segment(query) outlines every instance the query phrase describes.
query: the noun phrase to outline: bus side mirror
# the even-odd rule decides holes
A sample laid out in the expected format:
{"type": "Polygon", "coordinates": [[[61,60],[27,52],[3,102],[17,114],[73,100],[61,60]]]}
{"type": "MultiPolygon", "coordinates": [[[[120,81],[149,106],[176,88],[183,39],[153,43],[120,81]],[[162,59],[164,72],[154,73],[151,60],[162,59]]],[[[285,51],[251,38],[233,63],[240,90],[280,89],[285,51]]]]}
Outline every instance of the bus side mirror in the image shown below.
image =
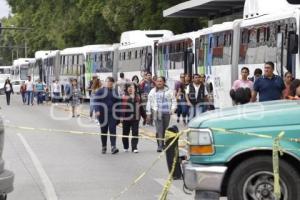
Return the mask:
{"type": "Polygon", "coordinates": [[[298,52],[298,44],[299,40],[298,36],[295,32],[291,32],[289,33],[288,48],[288,52],[291,54],[297,54],[298,52]]]}

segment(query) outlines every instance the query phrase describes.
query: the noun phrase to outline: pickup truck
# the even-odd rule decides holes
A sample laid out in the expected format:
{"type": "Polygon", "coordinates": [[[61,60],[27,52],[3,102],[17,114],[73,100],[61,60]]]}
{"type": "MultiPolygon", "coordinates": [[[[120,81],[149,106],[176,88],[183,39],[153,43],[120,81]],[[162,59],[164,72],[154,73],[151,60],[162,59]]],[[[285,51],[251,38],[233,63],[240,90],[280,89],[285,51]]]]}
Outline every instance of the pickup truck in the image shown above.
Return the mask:
{"type": "Polygon", "coordinates": [[[219,199],[220,196],[227,196],[228,200],[275,200],[274,189],[273,163],[272,156],[274,139],[284,130],[284,136],[280,141],[280,145],[283,154],[279,155],[279,169],[281,196],[280,200],[300,200],[300,143],[291,140],[300,138],[300,101],[293,101],[281,100],[262,103],[254,103],[227,108],[208,112],[203,114],[192,120],[189,124],[190,129],[187,136],[188,144],[188,159],[182,162],[184,181],[186,188],[195,191],[195,199],[219,199]]]}
{"type": "Polygon", "coordinates": [[[3,153],[4,143],[4,128],[3,121],[0,117],[0,200],[6,200],[7,196],[7,194],[13,191],[14,174],[10,171],[4,169],[4,161],[2,157],[3,153]]]}

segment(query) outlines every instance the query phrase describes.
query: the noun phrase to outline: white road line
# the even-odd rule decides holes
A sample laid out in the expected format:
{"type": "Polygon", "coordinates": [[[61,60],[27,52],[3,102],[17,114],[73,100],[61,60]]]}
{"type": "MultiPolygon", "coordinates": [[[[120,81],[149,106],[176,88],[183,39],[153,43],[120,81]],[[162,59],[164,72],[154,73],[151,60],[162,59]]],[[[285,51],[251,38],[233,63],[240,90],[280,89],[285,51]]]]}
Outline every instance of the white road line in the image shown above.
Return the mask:
{"type": "Polygon", "coordinates": [[[58,200],[58,198],[57,196],[53,185],[46,173],[42,166],[42,165],[38,158],[29,145],[25,138],[19,133],[16,135],[18,135],[25,148],[31,159],[39,175],[43,184],[45,191],[44,190],[45,194],[47,200],[58,200]]]}

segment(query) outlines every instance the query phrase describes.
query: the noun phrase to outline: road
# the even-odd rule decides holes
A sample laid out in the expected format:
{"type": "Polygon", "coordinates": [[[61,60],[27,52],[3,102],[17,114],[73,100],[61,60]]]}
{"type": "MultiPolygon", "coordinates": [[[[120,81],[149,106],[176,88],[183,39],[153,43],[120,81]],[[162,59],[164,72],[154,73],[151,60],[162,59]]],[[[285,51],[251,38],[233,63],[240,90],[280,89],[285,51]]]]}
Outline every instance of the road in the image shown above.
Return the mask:
{"type": "MultiPolygon", "coordinates": [[[[165,158],[164,156],[136,185],[134,181],[149,168],[159,155],[156,151],[156,142],[149,139],[143,139],[139,141],[139,149],[140,153],[136,154],[123,152],[120,138],[117,139],[120,153],[116,155],[108,154],[102,156],[99,135],[99,127],[95,122],[91,122],[86,115],[88,106],[84,105],[82,109],[83,116],[74,119],[64,104],[54,105],[29,106],[21,104],[21,97],[13,94],[11,105],[7,106],[4,100],[4,96],[0,96],[1,113],[5,124],[5,138],[4,157],[6,168],[15,172],[15,189],[9,196],[8,200],[18,200],[22,199],[39,200],[47,199],[52,200],[94,200],[105,199],[151,200],[159,198],[168,175],[165,158]]],[[[182,190],[182,181],[174,181],[167,199],[176,200],[191,200],[194,196],[185,194],[182,190]]],[[[147,134],[153,134],[153,127],[144,128],[147,134]]],[[[118,135],[122,130],[118,128],[118,135]]]]}

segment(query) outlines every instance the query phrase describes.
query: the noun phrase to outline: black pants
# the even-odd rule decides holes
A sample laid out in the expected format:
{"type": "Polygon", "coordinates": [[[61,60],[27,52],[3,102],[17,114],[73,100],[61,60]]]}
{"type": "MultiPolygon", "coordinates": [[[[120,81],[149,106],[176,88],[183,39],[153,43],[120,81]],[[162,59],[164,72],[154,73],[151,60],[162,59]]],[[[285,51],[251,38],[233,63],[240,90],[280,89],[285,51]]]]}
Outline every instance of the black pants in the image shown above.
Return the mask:
{"type": "Polygon", "coordinates": [[[116,118],[115,120],[110,112],[107,116],[103,117],[103,115],[99,120],[99,121],[101,128],[101,134],[105,134],[101,136],[102,147],[106,147],[107,145],[107,135],[109,130],[110,136],[111,147],[116,147],[116,129],[117,123],[116,118]],[[108,117],[107,118],[107,119],[104,118],[108,117]]]}
{"type": "MultiPolygon", "coordinates": [[[[139,120],[133,120],[129,121],[123,121],[123,135],[125,136],[129,136],[130,132],[131,129],[132,133],[132,136],[137,137],[139,134],[139,120]]],[[[132,151],[136,149],[137,149],[138,139],[139,138],[132,138],[131,141],[132,151]]],[[[123,137],[122,140],[124,149],[128,149],[129,147],[129,138],[127,137],[123,137]]]]}
{"type": "Polygon", "coordinates": [[[7,105],[10,105],[10,100],[11,92],[5,92],[6,96],[7,105]]]}

